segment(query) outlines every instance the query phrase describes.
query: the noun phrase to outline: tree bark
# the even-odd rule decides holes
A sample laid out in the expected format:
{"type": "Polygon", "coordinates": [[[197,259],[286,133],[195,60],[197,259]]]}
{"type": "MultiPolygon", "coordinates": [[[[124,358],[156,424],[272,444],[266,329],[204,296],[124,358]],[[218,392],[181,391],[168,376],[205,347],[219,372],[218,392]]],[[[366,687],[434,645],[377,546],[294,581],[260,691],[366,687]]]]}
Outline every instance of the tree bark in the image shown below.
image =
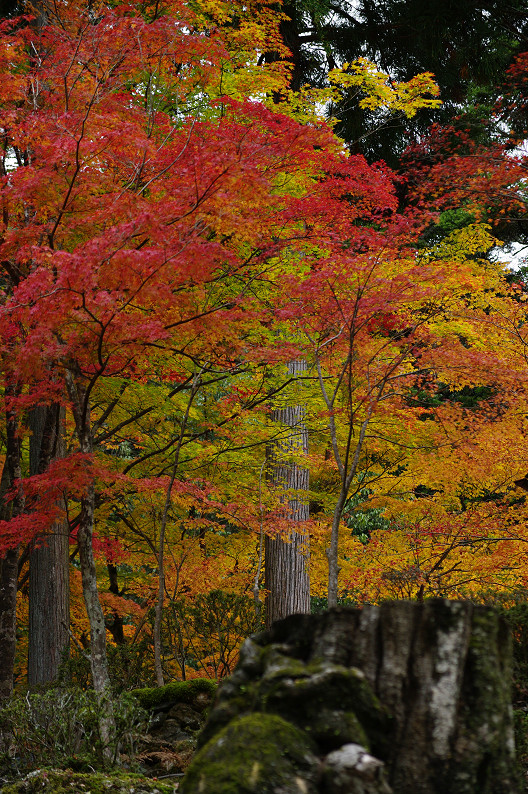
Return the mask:
{"type": "Polygon", "coordinates": [[[342,487],[333,514],[330,540],[330,544],[326,551],[328,563],[328,608],[337,606],[338,602],[338,589],[339,573],[341,569],[339,565],[338,550],[340,525],[347,496],[347,489],[342,487]]]}
{"type": "MultiPolygon", "coordinates": [[[[45,537],[37,538],[32,545],[29,562],[29,635],[28,658],[28,685],[33,686],[54,681],[58,676],[60,665],[67,656],[69,645],[69,531],[67,520],[55,522],[45,537]]],[[[58,404],[48,406],[38,406],[32,410],[30,418],[31,437],[30,442],[30,475],[45,472],[52,460],[65,455],[64,434],[65,411],[58,404]]]]}
{"type": "Polygon", "coordinates": [[[110,691],[110,685],[106,649],[106,630],[104,616],[98,593],[95,561],[93,553],[93,534],[94,520],[95,490],[93,482],[87,487],[87,491],[81,502],[81,513],[77,537],[82,579],[83,595],[90,626],[90,654],[93,685],[97,694],[107,696],[110,691]]]}
{"type": "Polygon", "coordinates": [[[18,563],[18,547],[6,551],[4,558],[0,562],[0,702],[13,694],[13,677],[16,647],[16,606],[18,563]]]}
{"type": "MultiPolygon", "coordinates": [[[[91,479],[81,500],[81,509],[77,535],[84,602],[90,626],[90,659],[93,686],[97,696],[100,709],[99,725],[103,744],[107,749],[106,755],[111,761],[108,749],[115,725],[111,701],[111,689],[106,648],[106,630],[104,616],[98,592],[95,561],[93,551],[93,541],[95,505],[95,490],[94,479],[91,479]]],[[[66,377],[68,390],[72,405],[80,451],[91,456],[93,452],[93,444],[89,395],[74,364],[72,370],[67,371],[66,377]]]]}
{"type": "MultiPolygon", "coordinates": [[[[272,419],[290,429],[287,438],[276,445],[275,453],[271,457],[270,478],[271,484],[283,491],[281,500],[285,506],[285,515],[290,526],[286,537],[279,535],[265,537],[265,587],[267,592],[266,607],[266,626],[270,626],[274,621],[294,613],[308,613],[310,609],[310,590],[308,561],[309,549],[309,536],[302,526],[309,519],[309,470],[296,462],[279,459],[308,454],[308,432],[303,422],[305,409],[299,404],[272,411],[272,419]]],[[[295,377],[306,371],[307,366],[305,361],[291,361],[288,366],[289,375],[295,377]]]]}
{"type": "MultiPolygon", "coordinates": [[[[119,645],[122,645],[126,643],[124,632],[124,625],[123,618],[116,612],[114,612],[112,618],[112,622],[107,624],[107,629],[111,632],[114,642],[119,645]]],[[[111,563],[107,563],[107,569],[109,576],[109,591],[114,594],[119,596],[120,592],[118,582],[118,576],[117,567],[111,563]]]]}
{"type": "MultiPolygon", "coordinates": [[[[0,700],[9,697],[13,691],[13,682],[16,647],[16,604],[19,550],[17,546],[8,550],[0,562],[0,700]]],[[[6,457],[0,482],[0,519],[7,520],[21,514],[24,508],[24,494],[20,486],[13,497],[8,502],[5,495],[21,477],[21,442],[17,414],[8,408],[6,412],[6,457]]],[[[17,396],[19,392],[17,385],[8,384],[5,388],[6,399],[17,396]]]]}

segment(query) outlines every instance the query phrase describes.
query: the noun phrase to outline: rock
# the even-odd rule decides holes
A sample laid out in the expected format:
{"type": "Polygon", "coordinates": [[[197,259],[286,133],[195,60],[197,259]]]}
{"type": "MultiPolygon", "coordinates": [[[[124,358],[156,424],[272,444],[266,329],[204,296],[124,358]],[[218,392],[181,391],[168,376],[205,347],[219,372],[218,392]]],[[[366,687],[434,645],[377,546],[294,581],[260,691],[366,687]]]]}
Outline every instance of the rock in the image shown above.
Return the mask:
{"type": "Polygon", "coordinates": [[[361,670],[316,661],[309,665],[296,661],[290,669],[285,664],[279,675],[277,666],[266,670],[259,687],[259,698],[265,706],[265,711],[279,714],[309,733],[323,751],[329,751],[347,743],[354,742],[371,745],[362,722],[370,728],[371,723],[376,722],[378,731],[388,728],[388,715],[384,714],[377,699],[372,692],[361,670]]]}
{"type": "Polygon", "coordinates": [[[185,682],[178,682],[161,687],[136,690],[133,693],[144,707],[151,712],[150,730],[148,735],[143,737],[139,745],[136,758],[149,775],[177,774],[182,773],[188,766],[196,749],[196,739],[198,732],[204,725],[205,713],[212,701],[217,689],[217,684],[207,679],[197,679],[185,682]]]}
{"type": "Polygon", "coordinates": [[[180,725],[182,729],[193,732],[199,730],[203,724],[203,714],[198,711],[191,705],[184,703],[179,703],[173,706],[172,706],[168,713],[168,719],[174,720],[180,725]]]}
{"type": "Polygon", "coordinates": [[[338,750],[334,751],[327,756],[325,760],[323,776],[323,791],[327,794],[391,794],[392,790],[386,781],[383,762],[373,756],[363,747],[357,744],[345,744],[338,750]]]}
{"type": "Polygon", "coordinates": [[[235,719],[218,733],[194,758],[180,787],[180,793],[197,792],[204,794],[318,794],[317,782],[319,771],[319,760],[313,751],[313,745],[305,733],[278,716],[258,713],[235,719]]]}

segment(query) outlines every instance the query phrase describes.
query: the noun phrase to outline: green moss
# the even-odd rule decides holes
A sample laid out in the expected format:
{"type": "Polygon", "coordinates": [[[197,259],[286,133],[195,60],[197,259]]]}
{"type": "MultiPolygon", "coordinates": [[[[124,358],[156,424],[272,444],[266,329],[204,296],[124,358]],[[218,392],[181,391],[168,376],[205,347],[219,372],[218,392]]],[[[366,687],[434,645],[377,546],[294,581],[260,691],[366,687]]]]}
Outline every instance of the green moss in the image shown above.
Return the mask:
{"type": "Polygon", "coordinates": [[[320,663],[312,664],[307,664],[301,660],[283,654],[276,648],[271,646],[266,654],[265,663],[265,670],[263,678],[266,682],[288,678],[305,678],[319,671],[321,667],[320,663]]]}
{"type": "Polygon", "coordinates": [[[163,704],[172,704],[180,702],[188,703],[192,703],[196,700],[197,694],[204,693],[209,695],[213,699],[216,693],[218,685],[216,681],[201,678],[189,681],[175,682],[162,687],[152,688],[136,689],[131,692],[139,701],[143,708],[148,709],[152,709],[163,704]]]}
{"type": "Polygon", "coordinates": [[[300,669],[298,660],[293,660],[290,668],[284,663],[279,676],[277,669],[273,668],[270,675],[266,674],[260,685],[261,707],[263,711],[279,714],[302,729],[308,731],[326,753],[346,743],[358,743],[377,752],[390,735],[388,717],[361,672],[352,668],[320,662],[311,662],[300,669]]]}
{"type": "Polygon", "coordinates": [[[92,774],[75,773],[70,770],[48,770],[42,769],[32,773],[22,780],[2,788],[2,794],[47,794],[81,794],[85,792],[89,794],[174,794],[177,785],[162,783],[136,775],[126,774],[116,774],[108,775],[96,773],[92,774]]]}
{"type": "Polygon", "coordinates": [[[272,794],[280,790],[282,794],[315,794],[318,765],[311,741],[302,731],[278,716],[256,712],[236,719],[218,733],[194,758],[180,786],[179,794],[272,794]]]}
{"type": "Polygon", "coordinates": [[[236,695],[218,701],[210,714],[206,723],[198,737],[198,747],[202,747],[209,741],[232,720],[255,710],[256,706],[255,695],[256,687],[247,685],[246,689],[239,688],[236,695]]]}
{"type": "Polygon", "coordinates": [[[339,748],[345,744],[354,743],[370,749],[370,744],[365,731],[354,713],[340,710],[322,709],[316,718],[307,720],[301,727],[311,736],[321,750],[326,753],[339,748]]]}

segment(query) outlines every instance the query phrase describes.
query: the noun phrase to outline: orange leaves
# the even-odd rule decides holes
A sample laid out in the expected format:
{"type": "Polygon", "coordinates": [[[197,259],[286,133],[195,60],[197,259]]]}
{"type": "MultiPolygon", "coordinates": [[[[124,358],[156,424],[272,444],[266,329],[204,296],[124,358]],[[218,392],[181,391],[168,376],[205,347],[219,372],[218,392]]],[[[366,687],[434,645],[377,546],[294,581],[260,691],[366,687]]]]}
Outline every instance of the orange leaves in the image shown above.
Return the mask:
{"type": "Polygon", "coordinates": [[[507,529],[508,510],[491,504],[473,508],[466,513],[444,517],[425,515],[414,523],[395,524],[390,530],[376,532],[366,547],[355,546],[346,568],[346,589],[360,601],[376,601],[384,598],[471,597],[477,598],[488,590],[497,591],[514,587],[526,577],[524,561],[525,528],[515,538],[507,529]]]}
{"type": "MultiPolygon", "coordinates": [[[[0,63],[8,73],[0,98],[6,121],[2,131],[10,163],[1,186],[4,210],[0,255],[7,268],[0,310],[1,354],[5,367],[20,383],[19,395],[7,405],[24,421],[28,408],[54,400],[75,411],[75,428],[69,419],[68,456],[37,477],[21,479],[30,513],[2,526],[5,547],[49,531],[64,496],[73,526],[82,496],[93,482],[97,491],[95,546],[98,560],[130,567],[135,599],[148,598],[140,608],[106,595],[107,609],[140,621],[157,587],[161,522],[170,472],[175,471],[161,552],[166,562],[165,605],[212,590],[249,592],[259,564],[260,532],[288,536],[289,528],[265,475],[263,447],[283,431],[268,422],[269,407],[300,395],[312,428],[312,458],[325,457],[321,509],[313,529],[313,547],[322,561],[331,510],[339,488],[338,463],[330,467],[325,456],[333,445],[354,475],[367,474],[376,503],[409,519],[365,546],[345,535],[341,548],[345,580],[364,593],[462,591],[462,576],[475,571],[473,549],[491,582],[485,558],[499,548],[477,535],[478,522],[492,532],[488,515],[446,519],[446,512],[507,480],[523,444],[514,408],[489,400],[494,426],[484,412],[469,415],[454,405],[422,405],[416,394],[420,385],[434,403],[437,380],[455,389],[487,382],[525,389],[524,309],[505,309],[497,292],[502,280],[483,274],[482,260],[494,237],[479,223],[425,251],[416,242],[431,218],[430,209],[401,216],[391,171],[346,154],[342,144],[317,117],[313,103],[303,117],[302,98],[274,106],[268,98],[284,92],[288,68],[280,59],[266,65],[262,52],[287,53],[277,34],[281,16],[262,3],[237,7],[215,0],[194,8],[171,0],[141,13],[133,5],[101,9],[93,18],[75,1],[55,5],[39,40],[35,28],[0,29],[0,63]],[[309,367],[298,383],[288,383],[280,363],[304,355],[309,367]],[[423,491],[436,493],[431,516],[423,517],[423,491]],[[332,398],[316,395],[316,378],[332,398]],[[95,452],[78,456],[75,445],[95,452]],[[335,438],[324,436],[333,422],[335,438]]],[[[483,151],[455,152],[448,165],[440,157],[445,136],[438,134],[417,155],[408,176],[429,176],[412,198],[439,207],[462,200],[479,216],[479,195],[504,189],[516,200],[517,161],[494,171],[483,151]]],[[[419,105],[436,103],[434,86],[428,74],[394,87],[366,65],[349,83],[369,91],[369,105],[411,114],[419,105]]]]}

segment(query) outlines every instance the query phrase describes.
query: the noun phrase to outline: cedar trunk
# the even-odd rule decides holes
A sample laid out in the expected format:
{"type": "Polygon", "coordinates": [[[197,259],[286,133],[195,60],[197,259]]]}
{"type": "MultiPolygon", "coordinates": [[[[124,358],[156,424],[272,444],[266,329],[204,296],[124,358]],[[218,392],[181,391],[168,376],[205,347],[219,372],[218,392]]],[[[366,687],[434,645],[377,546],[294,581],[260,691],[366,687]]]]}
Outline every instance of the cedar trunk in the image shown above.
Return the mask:
{"type": "MultiPolygon", "coordinates": [[[[294,613],[308,613],[310,609],[310,591],[308,561],[309,549],[309,538],[303,527],[309,516],[308,492],[309,488],[309,470],[295,461],[287,460],[288,456],[308,455],[308,436],[304,421],[304,409],[300,404],[279,409],[273,412],[272,419],[289,428],[288,436],[278,444],[271,468],[270,481],[284,492],[281,500],[285,506],[285,513],[290,527],[286,535],[267,536],[265,540],[265,587],[267,592],[266,611],[266,622],[269,627],[273,621],[294,613]]],[[[298,376],[306,370],[306,361],[293,361],[287,366],[290,376],[298,376]]]]}
{"type": "Polygon", "coordinates": [[[198,742],[202,748],[188,770],[179,790],[188,794],[213,791],[220,775],[226,791],[278,794],[301,791],[312,794],[520,794],[524,789],[516,768],[511,697],[512,655],[508,626],[492,609],[467,602],[437,600],[419,604],[401,601],[355,609],[333,609],[317,615],[293,615],[246,640],[241,648],[238,665],[227,684],[221,687],[198,742]],[[226,764],[226,747],[232,763],[226,764]]]}
{"type": "Polygon", "coordinates": [[[0,700],[10,697],[13,691],[13,675],[16,646],[16,606],[18,563],[18,547],[7,551],[4,557],[0,562],[0,700]]]}
{"type": "MultiPolygon", "coordinates": [[[[51,682],[57,678],[61,662],[67,657],[69,646],[69,529],[67,520],[54,523],[45,537],[36,539],[30,554],[29,565],[29,635],[28,658],[28,684],[32,686],[51,682]]],[[[30,474],[36,474],[45,471],[53,459],[64,456],[64,409],[57,405],[39,406],[32,410],[30,420],[32,435],[30,441],[30,474]]]]}
{"type": "MultiPolygon", "coordinates": [[[[16,606],[19,546],[7,550],[0,562],[0,700],[9,697],[13,691],[13,680],[16,646],[16,606]]],[[[6,458],[2,471],[0,486],[0,519],[8,520],[21,514],[24,508],[24,496],[20,485],[13,496],[7,499],[7,494],[21,477],[21,441],[16,413],[8,408],[6,412],[6,458]]],[[[18,396],[19,392],[18,385],[7,383],[5,389],[6,398],[18,396]]]]}

